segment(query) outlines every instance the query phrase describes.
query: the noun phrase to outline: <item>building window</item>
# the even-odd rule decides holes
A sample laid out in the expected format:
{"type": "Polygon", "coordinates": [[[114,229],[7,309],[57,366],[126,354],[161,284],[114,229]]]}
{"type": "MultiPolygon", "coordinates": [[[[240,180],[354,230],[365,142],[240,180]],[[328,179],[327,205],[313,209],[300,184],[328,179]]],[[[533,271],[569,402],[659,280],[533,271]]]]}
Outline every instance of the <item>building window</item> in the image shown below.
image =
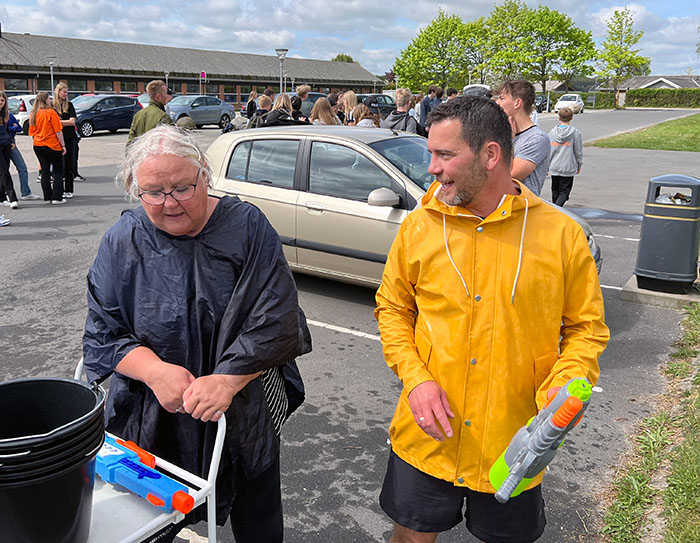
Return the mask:
{"type": "Polygon", "coordinates": [[[39,78],[37,84],[37,86],[38,90],[43,91],[47,91],[52,92],[53,90],[51,87],[51,80],[47,78],[39,78]]]}
{"type": "Polygon", "coordinates": [[[87,81],[83,79],[68,79],[67,82],[70,91],[83,92],[87,92],[87,81]]]}
{"type": "Polygon", "coordinates": [[[98,91],[112,91],[113,89],[113,82],[109,80],[95,80],[95,90],[98,91]]]}
{"type": "Polygon", "coordinates": [[[206,94],[211,94],[218,95],[219,91],[219,85],[216,83],[210,83],[206,84],[206,94]]]}
{"type": "Polygon", "coordinates": [[[19,90],[28,90],[28,79],[12,78],[4,78],[5,85],[5,89],[10,91],[19,90]]]}
{"type": "Polygon", "coordinates": [[[138,88],[138,85],[136,81],[122,81],[121,84],[121,91],[122,93],[127,92],[137,92],[138,88]]]}
{"type": "Polygon", "coordinates": [[[198,83],[187,83],[187,94],[200,94],[200,84],[198,83]]]}

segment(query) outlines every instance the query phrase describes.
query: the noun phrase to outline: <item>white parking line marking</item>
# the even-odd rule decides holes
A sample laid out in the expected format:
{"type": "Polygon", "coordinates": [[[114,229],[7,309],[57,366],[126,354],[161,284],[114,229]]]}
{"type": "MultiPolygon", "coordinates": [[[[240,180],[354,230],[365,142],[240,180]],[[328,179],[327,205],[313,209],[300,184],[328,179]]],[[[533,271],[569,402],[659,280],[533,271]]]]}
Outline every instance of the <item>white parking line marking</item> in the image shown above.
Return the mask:
{"type": "Polygon", "coordinates": [[[307,320],[308,324],[319,327],[352,335],[359,337],[376,341],[381,341],[379,336],[353,330],[329,324],[311,320],[307,320]]]}
{"type": "Polygon", "coordinates": [[[622,290],[622,287],[612,286],[605,285],[601,285],[601,288],[606,289],[618,290],[622,290]]]}
{"type": "Polygon", "coordinates": [[[617,239],[629,241],[638,242],[641,240],[636,238],[621,237],[608,235],[600,234],[594,234],[596,238],[600,237],[602,238],[613,239],[617,239]]]}

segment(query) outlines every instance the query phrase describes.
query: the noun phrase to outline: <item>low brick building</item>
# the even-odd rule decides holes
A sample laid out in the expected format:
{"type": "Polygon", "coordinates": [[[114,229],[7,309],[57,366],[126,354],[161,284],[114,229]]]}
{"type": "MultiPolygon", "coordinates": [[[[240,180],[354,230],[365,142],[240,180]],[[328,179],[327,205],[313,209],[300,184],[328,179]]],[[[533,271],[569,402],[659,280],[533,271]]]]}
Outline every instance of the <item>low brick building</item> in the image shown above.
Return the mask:
{"type": "MultiPolygon", "coordinates": [[[[177,94],[208,94],[236,104],[245,103],[251,90],[256,89],[260,92],[267,88],[279,92],[280,61],[277,56],[226,52],[37,35],[0,32],[0,90],[5,90],[8,95],[33,94],[40,90],[51,91],[51,69],[55,83],[62,81],[67,82],[71,95],[90,93],[118,93],[139,94],[144,92],[145,86],[151,79],[164,79],[177,94]]],[[[284,61],[285,87],[289,91],[293,85],[310,84],[313,91],[328,92],[351,88],[359,93],[379,92],[385,83],[358,64],[287,57],[284,61]]]]}

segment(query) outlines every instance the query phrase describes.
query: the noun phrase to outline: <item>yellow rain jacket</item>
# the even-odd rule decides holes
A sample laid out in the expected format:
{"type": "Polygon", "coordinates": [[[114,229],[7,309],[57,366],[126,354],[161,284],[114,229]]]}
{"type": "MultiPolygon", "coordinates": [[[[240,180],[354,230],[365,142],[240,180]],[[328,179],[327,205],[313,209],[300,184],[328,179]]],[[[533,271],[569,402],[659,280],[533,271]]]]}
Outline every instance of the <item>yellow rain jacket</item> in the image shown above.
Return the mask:
{"type": "MultiPolygon", "coordinates": [[[[515,180],[522,194],[505,196],[496,210],[483,220],[462,207],[445,205],[434,195],[440,183],[433,183],[419,208],[406,217],[390,251],[377,298],[377,317],[386,361],[402,382],[403,388],[390,428],[391,447],[400,458],[429,475],[482,492],[495,492],[487,477],[491,466],[507,446],[515,432],[543,407],[548,389],[561,385],[576,377],[585,377],[594,385],[600,372],[597,360],[609,338],[596,266],[581,226],[556,208],[544,203],[527,188],[515,180]],[[442,442],[435,441],[416,424],[407,397],[414,387],[428,380],[435,380],[445,391],[455,418],[450,420],[454,435],[442,442]]],[[[529,486],[541,483],[541,476],[529,486]]]]}

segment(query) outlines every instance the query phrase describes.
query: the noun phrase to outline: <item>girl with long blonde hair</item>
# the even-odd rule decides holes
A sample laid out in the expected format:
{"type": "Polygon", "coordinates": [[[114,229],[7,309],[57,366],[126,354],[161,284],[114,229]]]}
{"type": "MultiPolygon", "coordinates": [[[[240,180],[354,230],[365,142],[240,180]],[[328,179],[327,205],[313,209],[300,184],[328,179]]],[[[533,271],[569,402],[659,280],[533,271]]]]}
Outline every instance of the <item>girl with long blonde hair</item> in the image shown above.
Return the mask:
{"type": "Polygon", "coordinates": [[[66,148],[61,121],[56,111],[50,104],[48,92],[42,91],[37,94],[30,117],[29,135],[33,138],[33,148],[41,167],[41,184],[45,203],[62,204],[66,202],[63,196],[63,156],[66,152],[66,148]],[[53,185],[51,181],[52,168],[54,176],[53,185]]]}
{"type": "Polygon", "coordinates": [[[344,120],[344,124],[348,125],[354,122],[353,111],[357,104],[357,97],[354,91],[349,90],[344,92],[343,96],[344,106],[344,112],[345,116],[344,120]]]}
{"type": "Polygon", "coordinates": [[[56,86],[54,91],[53,106],[57,112],[61,121],[66,150],[63,156],[64,172],[64,198],[73,198],[75,171],[77,142],[76,125],[76,112],[74,106],[68,99],[68,87],[64,82],[59,82],[56,86]]]}
{"type": "Polygon", "coordinates": [[[317,100],[312,109],[310,117],[312,124],[317,125],[339,125],[340,121],[337,116],[333,113],[332,108],[328,99],[322,97],[317,100]]]}

